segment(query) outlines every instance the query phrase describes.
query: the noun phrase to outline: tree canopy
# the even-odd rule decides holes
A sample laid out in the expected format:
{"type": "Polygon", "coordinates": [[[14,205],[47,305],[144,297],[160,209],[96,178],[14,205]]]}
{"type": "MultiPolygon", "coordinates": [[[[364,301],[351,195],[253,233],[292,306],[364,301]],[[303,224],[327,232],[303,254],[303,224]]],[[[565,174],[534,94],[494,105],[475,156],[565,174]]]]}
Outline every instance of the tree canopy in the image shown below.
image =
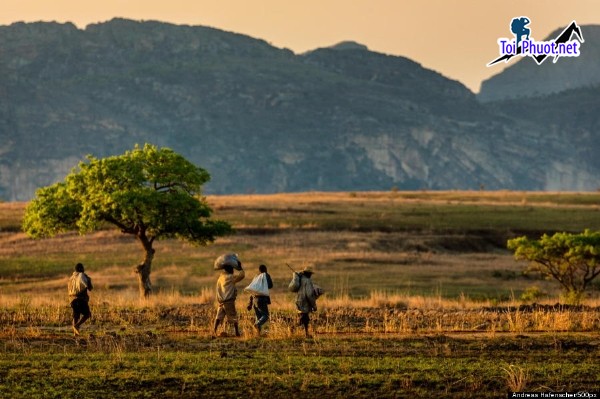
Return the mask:
{"type": "Polygon", "coordinates": [[[62,232],[77,230],[82,234],[93,231],[108,223],[125,233],[134,235],[145,249],[145,260],[135,268],[140,274],[140,288],[146,296],[151,290],[149,276],[151,263],[154,252],[152,245],[157,238],[179,238],[201,246],[213,241],[216,237],[230,233],[232,229],[228,222],[211,219],[212,210],[201,193],[202,186],[211,179],[209,173],[168,148],[160,148],[146,143],[143,148],[136,147],[122,155],[99,159],[90,155],[61,182],[37,190],[36,195],[26,208],[22,229],[33,238],[50,237],[62,232]]]}
{"type": "Polygon", "coordinates": [[[587,230],[580,234],[562,233],[556,233],[551,236],[545,234],[538,240],[532,240],[524,236],[509,240],[507,245],[510,250],[514,251],[516,260],[527,260],[532,262],[532,269],[541,273],[546,276],[555,280],[560,284],[568,301],[574,303],[579,302],[584,292],[590,284],[600,273],[600,232],[592,232],[587,230]]]}

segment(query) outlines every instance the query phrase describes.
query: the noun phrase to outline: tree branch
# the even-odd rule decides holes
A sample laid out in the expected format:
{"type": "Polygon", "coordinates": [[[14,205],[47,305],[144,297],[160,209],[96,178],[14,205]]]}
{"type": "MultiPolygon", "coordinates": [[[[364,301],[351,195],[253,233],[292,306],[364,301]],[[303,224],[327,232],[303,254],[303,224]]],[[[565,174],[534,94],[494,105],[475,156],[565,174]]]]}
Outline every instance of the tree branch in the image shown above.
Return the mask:
{"type": "Polygon", "coordinates": [[[105,216],[105,220],[110,223],[118,227],[123,233],[132,234],[136,234],[136,232],[134,226],[128,226],[110,216],[105,216]]]}

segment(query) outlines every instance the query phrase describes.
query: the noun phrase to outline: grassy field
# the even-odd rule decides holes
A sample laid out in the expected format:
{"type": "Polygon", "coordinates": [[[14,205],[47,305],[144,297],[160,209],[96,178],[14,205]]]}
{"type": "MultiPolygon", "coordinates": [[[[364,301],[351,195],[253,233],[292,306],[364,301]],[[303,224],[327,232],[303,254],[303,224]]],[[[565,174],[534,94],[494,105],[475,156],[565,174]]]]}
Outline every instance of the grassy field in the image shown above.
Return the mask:
{"type": "Polygon", "coordinates": [[[123,398],[186,397],[289,397],[295,395],[302,397],[380,397],[385,398],[408,397],[453,397],[468,398],[505,397],[508,391],[573,391],[589,390],[598,384],[597,342],[590,343],[589,337],[578,335],[547,335],[485,338],[441,335],[423,336],[326,336],[309,340],[296,338],[276,339],[213,340],[192,335],[143,334],[95,336],[77,344],[64,337],[42,335],[25,343],[16,340],[5,344],[6,349],[0,358],[0,396],[5,397],[74,397],[95,398],[102,397],[123,398]]]}
{"type": "Polygon", "coordinates": [[[133,267],[142,257],[141,247],[131,238],[109,229],[84,236],[70,233],[52,239],[32,240],[19,231],[25,203],[0,203],[0,348],[0,397],[260,397],[267,393],[272,397],[321,395],[327,397],[378,397],[505,397],[509,391],[591,391],[600,389],[600,299],[597,285],[581,307],[561,306],[557,284],[524,272],[527,264],[517,263],[505,248],[506,239],[525,234],[536,237],[545,232],[595,230],[600,226],[600,193],[446,192],[394,192],[316,193],[208,197],[216,216],[230,221],[238,232],[200,249],[175,240],[157,242],[152,275],[155,294],[150,300],[139,300],[133,267]],[[276,285],[272,293],[272,318],[263,337],[254,335],[251,315],[244,307],[249,295],[241,292],[238,301],[243,337],[211,338],[210,326],[214,315],[214,258],[225,252],[237,252],[244,261],[248,283],[261,262],[267,265],[276,285]],[[313,319],[313,338],[307,340],[294,327],[293,295],[286,290],[291,274],[286,263],[298,269],[311,264],[316,270],[314,281],[327,290],[313,319]],[[93,317],[78,338],[73,337],[69,326],[70,310],[65,294],[67,279],[76,261],[84,263],[95,284],[91,302],[93,317]]]}

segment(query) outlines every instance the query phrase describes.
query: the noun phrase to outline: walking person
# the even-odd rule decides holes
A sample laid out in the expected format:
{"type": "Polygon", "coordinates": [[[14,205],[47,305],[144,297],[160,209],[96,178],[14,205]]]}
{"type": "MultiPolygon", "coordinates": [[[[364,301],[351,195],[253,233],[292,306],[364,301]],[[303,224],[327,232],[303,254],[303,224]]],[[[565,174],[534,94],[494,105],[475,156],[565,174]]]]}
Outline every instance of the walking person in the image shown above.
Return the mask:
{"type": "Polygon", "coordinates": [[[237,293],[236,283],[244,279],[245,275],[241,262],[238,261],[238,273],[234,274],[234,269],[232,266],[228,265],[223,266],[222,271],[217,281],[216,294],[218,305],[217,314],[214,323],[214,335],[216,335],[218,327],[220,326],[226,317],[228,322],[233,324],[236,337],[240,336],[238,320],[235,304],[237,293]]]}
{"type": "Polygon", "coordinates": [[[70,302],[73,312],[73,322],[72,324],[74,335],[80,335],[80,326],[91,317],[91,312],[89,306],[89,298],[88,291],[93,290],[92,280],[84,271],[84,266],[80,263],[76,263],[75,270],[68,281],[68,292],[71,302],[70,302]]]}
{"type": "Polygon", "coordinates": [[[298,273],[295,272],[289,287],[292,292],[297,292],[296,303],[298,314],[298,324],[304,327],[305,334],[307,338],[310,338],[309,329],[310,317],[310,313],[318,311],[316,301],[322,290],[316,290],[311,279],[313,272],[312,268],[306,267],[302,272],[298,273]]]}
{"type": "Polygon", "coordinates": [[[271,304],[269,290],[273,288],[273,283],[270,275],[268,274],[266,265],[262,264],[259,267],[259,273],[245,290],[251,292],[249,303],[247,309],[249,310],[254,309],[256,318],[254,326],[259,335],[261,332],[262,327],[269,319],[269,310],[267,306],[271,304]]]}

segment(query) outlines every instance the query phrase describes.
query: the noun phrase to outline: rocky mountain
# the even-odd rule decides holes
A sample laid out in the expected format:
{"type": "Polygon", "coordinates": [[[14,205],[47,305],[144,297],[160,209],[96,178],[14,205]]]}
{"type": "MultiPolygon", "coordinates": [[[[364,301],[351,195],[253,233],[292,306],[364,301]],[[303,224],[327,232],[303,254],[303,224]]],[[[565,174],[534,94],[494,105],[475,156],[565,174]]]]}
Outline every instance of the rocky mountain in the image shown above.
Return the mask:
{"type": "Polygon", "coordinates": [[[548,177],[546,189],[560,190],[567,186],[577,190],[588,190],[597,185],[600,168],[600,117],[600,85],[594,86],[568,90],[555,94],[533,98],[527,98],[498,101],[488,105],[497,112],[502,113],[524,123],[528,123],[534,126],[543,127],[544,134],[550,137],[555,137],[556,143],[569,143],[569,152],[563,152],[561,156],[555,156],[552,162],[552,177],[548,177]],[[572,184],[578,182],[576,186],[572,184]]]}
{"type": "MultiPolygon", "coordinates": [[[[502,72],[483,82],[478,99],[486,103],[486,108],[495,114],[502,114],[516,121],[542,129],[542,133],[547,137],[553,137],[553,141],[570,148],[560,154],[554,154],[546,179],[546,189],[555,190],[562,190],[566,187],[575,190],[590,190],[597,186],[600,160],[597,155],[600,151],[600,45],[600,25],[591,25],[580,27],[585,41],[582,45],[580,57],[574,58],[563,57],[552,63],[550,59],[538,66],[531,58],[524,58],[502,72]]],[[[545,40],[557,37],[562,28],[550,34],[545,40]]]]}
{"type": "MultiPolygon", "coordinates": [[[[511,60],[512,65],[500,73],[482,82],[481,89],[477,97],[481,102],[488,102],[509,99],[538,97],[571,89],[586,87],[600,84],[600,25],[587,25],[581,27],[581,32],[585,42],[581,44],[581,53],[579,57],[561,57],[554,64],[552,59],[546,59],[540,66],[530,57],[523,58],[516,62],[511,60]]],[[[553,32],[542,41],[553,40],[563,31],[564,27],[553,32]]]]}
{"type": "Polygon", "coordinates": [[[372,52],[360,44],[348,42],[298,55],[254,38],[210,28],[118,19],[80,29],[70,24],[44,23],[21,23],[0,27],[0,198],[11,201],[31,199],[36,188],[59,181],[89,153],[97,157],[119,154],[145,142],[172,148],[213,175],[205,193],[233,193],[326,190],[451,189],[593,189],[600,186],[597,161],[574,159],[581,142],[572,140],[559,128],[550,129],[538,121],[513,115],[508,104],[483,104],[464,86],[405,58],[372,52]]]}

